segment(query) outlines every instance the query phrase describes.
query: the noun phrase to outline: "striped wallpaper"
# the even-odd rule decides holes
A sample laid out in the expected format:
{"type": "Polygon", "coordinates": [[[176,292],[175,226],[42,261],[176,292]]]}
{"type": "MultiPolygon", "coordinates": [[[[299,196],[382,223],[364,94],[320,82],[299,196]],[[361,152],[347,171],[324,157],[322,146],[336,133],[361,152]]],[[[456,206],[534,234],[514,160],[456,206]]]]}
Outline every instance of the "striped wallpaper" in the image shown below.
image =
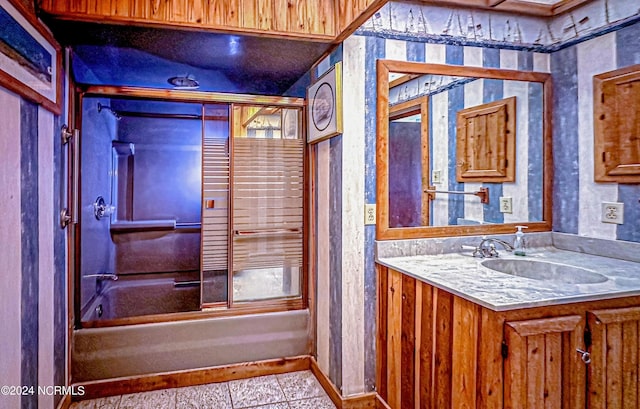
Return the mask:
{"type": "MultiPolygon", "coordinates": [[[[373,391],[375,387],[375,338],[376,278],[373,250],[376,226],[364,226],[364,203],[376,203],[375,150],[376,82],[375,59],[388,59],[552,72],[554,89],[554,230],[601,238],[640,241],[640,189],[637,185],[593,184],[591,80],[594,74],[640,62],[640,23],[549,53],[454,44],[417,42],[409,39],[386,38],[384,33],[351,36],[342,45],[341,53],[321,62],[317,72],[322,73],[338,60],[343,61],[343,97],[344,133],[314,146],[315,161],[317,255],[317,332],[316,353],[320,367],[345,396],[373,391]],[[606,225],[599,221],[600,201],[624,201],[626,223],[620,226],[606,225]]],[[[469,104],[517,94],[529,112],[517,123],[519,135],[532,135],[541,133],[540,109],[535,85],[522,86],[508,82],[486,81],[481,85],[470,85],[455,96],[445,93],[435,96],[447,100],[445,104],[432,104],[431,116],[448,117],[469,104]]],[[[500,195],[514,197],[514,208],[527,213],[503,215],[494,208],[483,209],[449,199],[437,202],[447,220],[454,214],[507,222],[525,218],[536,219],[541,213],[541,202],[535,193],[542,182],[540,167],[518,167],[518,182],[529,186],[525,191],[517,191],[509,184],[491,186],[491,200],[495,203],[500,195]]],[[[452,170],[454,144],[448,143],[436,144],[431,156],[443,161],[439,165],[450,185],[456,183],[452,170]]],[[[535,139],[524,137],[521,155],[527,155],[530,163],[541,163],[541,151],[535,139]]],[[[452,135],[450,122],[434,132],[452,135]]]]}
{"type": "Polygon", "coordinates": [[[636,184],[593,183],[593,75],[640,63],[640,22],[632,25],[561,50],[551,54],[550,60],[554,91],[554,178],[553,227],[554,231],[577,234],[584,236],[640,242],[640,186],[636,184]],[[625,203],[623,225],[600,223],[601,204],[604,200],[625,203]]]}
{"type": "MultiPolygon", "coordinates": [[[[3,211],[4,221],[0,228],[0,259],[3,263],[0,273],[0,312],[0,346],[0,385],[29,386],[45,386],[66,385],[66,328],[65,237],[59,226],[60,184],[60,144],[58,119],[47,111],[0,87],[0,115],[3,119],[0,129],[0,151],[3,155],[0,164],[0,207],[3,211]]],[[[54,408],[62,397],[35,394],[21,396],[0,396],[0,406],[10,408],[54,408]]]]}

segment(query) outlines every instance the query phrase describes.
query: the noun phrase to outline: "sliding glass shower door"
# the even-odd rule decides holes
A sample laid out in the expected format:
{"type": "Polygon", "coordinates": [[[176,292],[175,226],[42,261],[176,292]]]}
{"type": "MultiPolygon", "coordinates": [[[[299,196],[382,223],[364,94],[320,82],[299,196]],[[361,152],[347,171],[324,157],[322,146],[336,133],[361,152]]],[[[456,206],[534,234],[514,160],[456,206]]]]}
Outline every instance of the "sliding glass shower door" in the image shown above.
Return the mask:
{"type": "Polygon", "coordinates": [[[248,302],[281,299],[299,298],[302,294],[301,282],[303,259],[304,141],[300,135],[302,114],[300,108],[254,105],[233,105],[229,116],[228,104],[209,104],[204,106],[202,177],[203,182],[202,221],[202,308],[224,308],[248,302]]]}
{"type": "Polygon", "coordinates": [[[300,135],[301,125],[301,109],[263,106],[234,106],[233,111],[232,198],[233,206],[231,215],[232,227],[232,261],[231,265],[233,302],[241,302],[301,296],[301,282],[303,258],[304,142],[300,135]]]}

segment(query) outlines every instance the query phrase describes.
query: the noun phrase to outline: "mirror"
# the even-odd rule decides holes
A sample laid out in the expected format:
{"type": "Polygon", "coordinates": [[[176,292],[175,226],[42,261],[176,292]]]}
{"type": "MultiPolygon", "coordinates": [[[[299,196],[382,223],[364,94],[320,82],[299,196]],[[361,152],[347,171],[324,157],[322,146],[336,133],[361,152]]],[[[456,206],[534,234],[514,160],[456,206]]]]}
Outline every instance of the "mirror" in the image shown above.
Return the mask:
{"type": "Polygon", "coordinates": [[[527,225],[530,231],[546,231],[551,229],[551,86],[549,73],[379,60],[377,67],[377,195],[378,221],[377,236],[378,240],[515,232],[515,225],[527,225]]]}

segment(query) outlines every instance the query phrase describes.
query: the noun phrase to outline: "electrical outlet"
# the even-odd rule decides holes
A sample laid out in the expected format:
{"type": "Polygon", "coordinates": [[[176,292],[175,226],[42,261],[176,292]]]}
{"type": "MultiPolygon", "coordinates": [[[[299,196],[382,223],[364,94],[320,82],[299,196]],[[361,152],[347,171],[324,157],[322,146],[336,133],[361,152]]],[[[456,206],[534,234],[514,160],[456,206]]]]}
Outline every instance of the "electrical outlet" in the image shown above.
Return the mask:
{"type": "Polygon", "coordinates": [[[371,225],[376,224],[376,205],[374,204],[365,204],[365,225],[371,225]]]}
{"type": "Polygon", "coordinates": [[[441,175],[441,171],[439,170],[433,170],[432,175],[432,183],[435,184],[441,184],[442,182],[441,175]]]}
{"type": "Polygon", "coordinates": [[[510,197],[500,197],[499,201],[500,205],[500,212],[505,213],[509,213],[510,215],[513,211],[512,210],[512,198],[510,197]]]}
{"type": "Polygon", "coordinates": [[[623,224],[624,208],[624,204],[615,202],[602,202],[602,210],[601,221],[604,223],[623,224]]]}

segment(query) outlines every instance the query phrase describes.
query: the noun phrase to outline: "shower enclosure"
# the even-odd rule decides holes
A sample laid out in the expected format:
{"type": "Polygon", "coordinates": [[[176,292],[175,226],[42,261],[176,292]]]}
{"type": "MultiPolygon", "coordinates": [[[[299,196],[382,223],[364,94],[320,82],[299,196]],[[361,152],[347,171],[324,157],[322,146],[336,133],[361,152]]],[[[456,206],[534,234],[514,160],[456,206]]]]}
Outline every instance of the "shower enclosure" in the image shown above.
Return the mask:
{"type": "Polygon", "coordinates": [[[75,314],[77,327],[86,327],[189,318],[208,313],[303,307],[304,277],[304,145],[301,106],[244,103],[157,100],[144,98],[85,95],[81,98],[79,195],[80,211],[75,237],[75,314]]]}

